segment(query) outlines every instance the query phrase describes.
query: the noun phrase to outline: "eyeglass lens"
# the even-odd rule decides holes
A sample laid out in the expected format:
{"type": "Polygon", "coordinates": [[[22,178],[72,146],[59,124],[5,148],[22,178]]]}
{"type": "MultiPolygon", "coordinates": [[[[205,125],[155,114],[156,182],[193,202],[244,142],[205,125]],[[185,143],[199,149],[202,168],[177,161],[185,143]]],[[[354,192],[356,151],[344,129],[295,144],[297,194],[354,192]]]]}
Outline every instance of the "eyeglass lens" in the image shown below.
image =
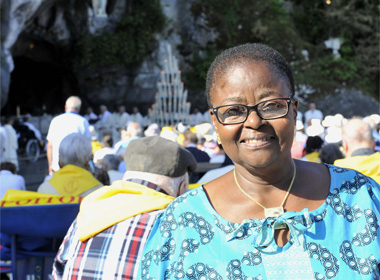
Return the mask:
{"type": "Polygon", "coordinates": [[[221,122],[229,124],[235,123],[244,122],[248,116],[248,108],[252,110],[255,106],[258,114],[261,118],[266,119],[272,119],[281,117],[286,115],[288,111],[288,103],[286,99],[276,99],[274,100],[270,100],[261,102],[254,106],[236,105],[232,105],[222,106],[217,109],[218,118],[219,118],[221,122]]]}

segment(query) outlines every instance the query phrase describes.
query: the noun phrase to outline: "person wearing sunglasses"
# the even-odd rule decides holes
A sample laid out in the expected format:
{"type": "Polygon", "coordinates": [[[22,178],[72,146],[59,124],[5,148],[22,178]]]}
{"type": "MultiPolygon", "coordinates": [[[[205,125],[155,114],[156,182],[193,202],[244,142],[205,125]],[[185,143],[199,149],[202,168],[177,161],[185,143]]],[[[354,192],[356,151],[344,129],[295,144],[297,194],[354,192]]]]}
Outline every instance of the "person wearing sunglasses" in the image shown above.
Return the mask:
{"type": "Polygon", "coordinates": [[[356,171],[331,165],[295,160],[290,156],[296,125],[298,102],[295,98],[294,81],[289,65],[280,53],[268,46],[261,44],[246,44],[226,50],[216,57],[207,74],[206,95],[218,141],[235,165],[233,170],[175,199],[157,219],[144,250],[140,265],[139,275],[141,279],[379,279],[380,246],[379,229],[380,214],[380,186],[373,180],[356,171]]]}

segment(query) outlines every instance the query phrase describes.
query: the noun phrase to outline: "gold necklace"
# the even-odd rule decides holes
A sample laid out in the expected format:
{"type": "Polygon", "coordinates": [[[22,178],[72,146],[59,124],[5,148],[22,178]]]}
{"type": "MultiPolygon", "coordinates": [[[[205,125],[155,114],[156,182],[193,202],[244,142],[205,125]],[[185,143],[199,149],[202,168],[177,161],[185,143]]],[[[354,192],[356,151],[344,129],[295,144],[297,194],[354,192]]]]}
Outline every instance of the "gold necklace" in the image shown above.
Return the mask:
{"type": "Polygon", "coordinates": [[[296,175],[296,167],[294,161],[293,162],[294,171],[293,176],[291,182],[289,186],[286,194],[280,206],[278,207],[267,208],[260,203],[243,190],[239,183],[238,182],[236,176],[236,169],[234,169],[234,176],[235,182],[238,187],[244,195],[245,195],[254,202],[260,206],[264,209],[265,216],[266,218],[271,217],[277,217],[284,213],[283,205],[287,198],[292,188],[296,175]]]}

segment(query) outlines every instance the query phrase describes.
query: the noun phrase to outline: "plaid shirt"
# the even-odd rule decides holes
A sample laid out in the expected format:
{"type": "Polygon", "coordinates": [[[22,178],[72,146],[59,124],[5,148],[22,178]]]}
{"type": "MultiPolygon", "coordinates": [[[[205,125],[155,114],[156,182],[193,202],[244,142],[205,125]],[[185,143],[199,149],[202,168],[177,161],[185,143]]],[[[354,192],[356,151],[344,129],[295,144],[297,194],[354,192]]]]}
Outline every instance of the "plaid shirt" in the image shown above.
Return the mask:
{"type": "MultiPolygon", "coordinates": [[[[114,225],[104,230],[85,242],[81,242],[78,237],[78,228],[75,220],[68,231],[59,249],[53,265],[53,279],[136,279],[139,262],[147,239],[155,221],[157,216],[163,210],[159,210],[141,214],[125,220],[114,225]]],[[[138,180],[128,180],[141,184],[156,190],[160,190],[158,186],[146,181],[138,180]]]]}

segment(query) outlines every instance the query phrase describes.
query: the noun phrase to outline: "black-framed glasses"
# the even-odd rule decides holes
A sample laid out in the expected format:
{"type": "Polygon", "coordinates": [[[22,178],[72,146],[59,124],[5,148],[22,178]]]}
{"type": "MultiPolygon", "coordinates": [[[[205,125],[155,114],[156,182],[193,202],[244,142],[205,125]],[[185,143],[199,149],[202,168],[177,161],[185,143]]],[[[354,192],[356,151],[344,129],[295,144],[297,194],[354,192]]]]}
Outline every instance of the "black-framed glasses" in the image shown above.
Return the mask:
{"type": "Polygon", "coordinates": [[[268,100],[263,101],[251,106],[241,104],[237,104],[225,105],[211,108],[214,114],[215,114],[218,121],[222,124],[237,124],[242,123],[246,121],[251,110],[255,110],[259,117],[264,120],[271,120],[283,117],[287,115],[289,111],[289,107],[292,101],[292,98],[278,98],[274,99],[268,100]]]}

